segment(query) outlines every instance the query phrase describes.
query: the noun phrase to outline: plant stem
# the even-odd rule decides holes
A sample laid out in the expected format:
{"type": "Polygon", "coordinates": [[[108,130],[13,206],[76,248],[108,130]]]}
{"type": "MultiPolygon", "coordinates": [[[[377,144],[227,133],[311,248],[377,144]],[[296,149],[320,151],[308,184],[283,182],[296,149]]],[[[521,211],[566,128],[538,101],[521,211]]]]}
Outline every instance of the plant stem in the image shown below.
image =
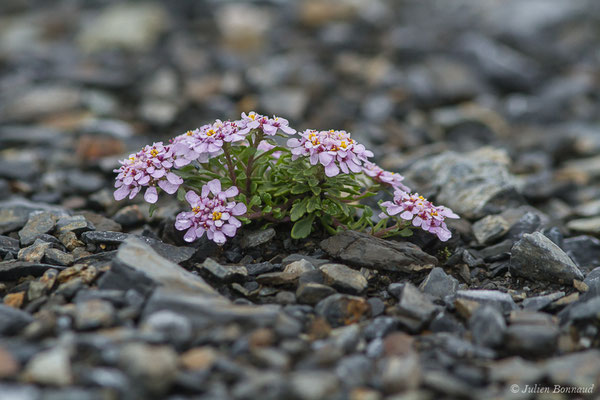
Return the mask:
{"type": "Polygon", "coordinates": [[[223,147],[224,153],[226,160],[230,177],[234,186],[237,186],[237,181],[235,172],[235,168],[233,162],[231,158],[230,150],[230,146],[229,143],[225,143],[223,147]]]}
{"type": "Polygon", "coordinates": [[[392,226],[373,233],[372,235],[380,238],[384,236],[395,229],[397,229],[400,227],[399,223],[397,223],[392,226]]]}
{"type": "MultiPolygon", "coordinates": [[[[246,165],[246,186],[245,195],[249,198],[251,194],[251,177],[253,168],[253,164],[255,159],[254,154],[250,155],[250,156],[246,165]]],[[[263,134],[261,130],[256,136],[253,141],[251,137],[251,144],[250,142],[251,147],[257,148],[258,145],[263,138],[263,134]]]]}

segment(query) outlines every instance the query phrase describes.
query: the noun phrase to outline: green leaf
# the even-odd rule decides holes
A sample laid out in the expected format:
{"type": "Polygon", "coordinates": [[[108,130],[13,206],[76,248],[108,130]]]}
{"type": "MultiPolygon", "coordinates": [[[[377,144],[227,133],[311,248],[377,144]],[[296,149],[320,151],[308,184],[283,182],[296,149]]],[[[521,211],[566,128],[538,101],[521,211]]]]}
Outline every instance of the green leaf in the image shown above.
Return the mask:
{"type": "Polygon", "coordinates": [[[292,186],[291,193],[294,194],[301,194],[306,192],[310,190],[310,187],[307,185],[303,183],[299,183],[292,186]]]}
{"type": "Polygon", "coordinates": [[[399,235],[405,237],[409,237],[413,235],[413,230],[408,227],[407,227],[398,232],[399,235]]]}
{"type": "Polygon", "coordinates": [[[291,221],[296,221],[299,219],[306,213],[307,209],[308,198],[305,198],[301,200],[294,203],[290,212],[290,217],[291,221]]]}
{"type": "Polygon", "coordinates": [[[177,197],[178,201],[182,202],[185,200],[185,196],[186,192],[184,188],[181,186],[180,186],[177,191],[177,197]]]}
{"type": "Polygon", "coordinates": [[[313,220],[314,220],[315,216],[314,214],[310,214],[305,217],[297,221],[292,228],[291,233],[291,237],[294,239],[299,239],[306,238],[311,233],[313,220]]]}
{"type": "Polygon", "coordinates": [[[308,213],[312,213],[316,210],[320,210],[321,208],[321,202],[319,197],[310,197],[308,201],[307,206],[306,208],[308,213]]]}
{"type": "Polygon", "coordinates": [[[254,195],[251,199],[250,203],[248,204],[248,208],[251,209],[255,206],[259,206],[261,204],[261,200],[259,196],[258,195],[254,195]]]}
{"type": "Polygon", "coordinates": [[[156,203],[152,204],[151,204],[149,208],[149,217],[152,217],[154,213],[157,209],[158,207],[156,203]]]}
{"type": "Polygon", "coordinates": [[[266,206],[263,208],[263,212],[266,213],[270,213],[272,210],[272,206],[266,206]]]}

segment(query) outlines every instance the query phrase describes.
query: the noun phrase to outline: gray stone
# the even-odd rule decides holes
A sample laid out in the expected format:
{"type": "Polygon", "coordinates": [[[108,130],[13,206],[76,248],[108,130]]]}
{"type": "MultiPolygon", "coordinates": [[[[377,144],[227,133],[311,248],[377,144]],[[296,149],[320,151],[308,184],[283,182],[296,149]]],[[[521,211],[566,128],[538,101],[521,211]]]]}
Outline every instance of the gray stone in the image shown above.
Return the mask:
{"type": "Polygon", "coordinates": [[[509,294],[494,290],[458,290],[456,294],[456,298],[474,301],[483,305],[489,304],[502,312],[507,312],[516,309],[517,307],[512,298],[509,294]]]}
{"type": "Polygon", "coordinates": [[[24,90],[19,93],[15,93],[0,114],[0,118],[4,118],[14,120],[29,120],[41,117],[50,114],[73,110],[81,105],[81,90],[74,87],[55,84],[41,84],[24,90]]]}
{"type": "Polygon", "coordinates": [[[314,271],[316,268],[308,261],[304,259],[300,259],[287,265],[282,272],[274,272],[262,274],[255,279],[262,284],[280,286],[291,285],[295,285],[298,281],[301,275],[308,272],[314,271]]]}
{"type": "Polygon", "coordinates": [[[503,237],[509,231],[509,223],[502,216],[496,215],[489,215],[475,222],[472,226],[473,232],[479,244],[484,245],[490,244],[503,237]]]}
{"type": "Polygon", "coordinates": [[[180,247],[168,244],[158,240],[149,237],[118,232],[104,231],[91,231],[85,232],[81,235],[82,239],[85,243],[89,243],[101,245],[109,245],[113,246],[122,244],[129,238],[134,238],[148,245],[161,256],[172,262],[179,264],[190,260],[195,255],[195,248],[183,246],[180,247]]]}
{"type": "Polygon", "coordinates": [[[396,291],[396,295],[398,299],[398,303],[395,308],[400,315],[407,318],[402,322],[409,325],[409,327],[416,331],[420,330],[425,324],[427,324],[440,309],[440,308],[431,302],[428,297],[421,292],[413,285],[409,282],[400,284],[401,285],[396,291]]]}
{"type": "Polygon", "coordinates": [[[243,280],[248,276],[248,272],[245,266],[233,265],[222,265],[218,263],[210,258],[207,258],[202,264],[198,265],[198,268],[207,272],[214,277],[220,280],[225,281],[243,280]]]}
{"type": "Polygon", "coordinates": [[[316,305],[320,301],[329,296],[336,293],[336,290],[329,286],[323,284],[312,282],[305,283],[301,283],[298,287],[296,294],[297,301],[302,304],[316,305]]]}
{"type": "Polygon", "coordinates": [[[419,387],[422,375],[421,368],[418,356],[414,353],[410,353],[402,358],[396,356],[383,359],[379,363],[379,371],[384,392],[389,394],[402,392],[419,387]]]}
{"type": "Polygon", "coordinates": [[[409,272],[418,271],[431,268],[437,264],[437,259],[424,252],[414,244],[406,242],[399,242],[380,239],[367,234],[353,231],[344,231],[321,242],[321,248],[333,257],[337,258],[349,264],[379,270],[409,272]]]}
{"type": "Polygon", "coordinates": [[[335,394],[339,388],[338,378],[331,372],[323,370],[316,370],[312,371],[298,371],[291,374],[290,381],[293,395],[300,400],[317,400],[329,398],[335,394]]]}
{"type": "Polygon", "coordinates": [[[522,305],[525,310],[534,311],[539,311],[543,309],[549,305],[553,302],[565,296],[565,292],[557,292],[546,295],[530,297],[523,300],[522,305]]]}
{"type": "Polygon", "coordinates": [[[340,294],[334,294],[320,301],[315,308],[316,313],[326,319],[331,326],[335,327],[352,324],[358,322],[368,315],[370,311],[370,304],[362,297],[340,294]]]}
{"type": "Polygon", "coordinates": [[[51,268],[60,270],[64,269],[63,267],[51,265],[49,264],[20,261],[10,261],[0,262],[0,281],[15,281],[22,277],[25,277],[31,275],[36,277],[43,275],[45,271],[51,268]]]}
{"type": "Polygon", "coordinates": [[[500,212],[506,208],[516,206],[523,202],[517,191],[517,179],[508,172],[509,159],[504,151],[488,148],[483,148],[463,155],[450,151],[434,156],[423,158],[412,164],[405,176],[415,183],[422,192],[437,192],[436,198],[438,202],[450,208],[460,215],[470,219],[478,219],[487,215],[500,212]]]}
{"type": "Polygon", "coordinates": [[[178,265],[162,257],[147,244],[135,238],[131,238],[126,240],[124,244],[120,246],[115,259],[112,265],[112,269],[127,268],[132,269],[143,274],[157,285],[167,290],[182,293],[192,293],[209,297],[221,297],[218,293],[200,277],[191,273],[178,265]]]}
{"type": "Polygon", "coordinates": [[[519,355],[526,354],[532,356],[548,356],[553,354],[556,350],[558,345],[559,329],[555,319],[551,315],[538,312],[524,311],[513,311],[510,316],[509,320],[510,324],[506,330],[505,345],[507,351],[519,355]]]}
{"type": "Polygon", "coordinates": [[[44,351],[35,355],[27,364],[24,371],[23,376],[26,381],[44,385],[57,386],[64,386],[71,385],[74,381],[72,373],[69,349],[60,345],[49,350],[44,351]]]}
{"type": "Polygon", "coordinates": [[[598,238],[586,235],[567,238],[563,241],[563,245],[561,247],[570,258],[580,267],[586,269],[592,267],[600,266],[600,241],[598,238]]]}
{"type": "Polygon", "coordinates": [[[187,343],[191,340],[193,332],[191,323],[188,318],[176,312],[168,310],[163,310],[146,316],[141,325],[142,331],[154,333],[159,335],[161,340],[166,342],[175,344],[177,346],[183,345],[187,343]]]}
{"type": "Polygon", "coordinates": [[[12,237],[0,235],[0,258],[10,255],[14,258],[16,258],[19,250],[20,249],[19,244],[19,240],[12,238],[12,237]]]}
{"type": "Polygon", "coordinates": [[[146,389],[148,393],[156,395],[164,394],[168,390],[175,379],[178,366],[178,359],[177,354],[170,346],[154,346],[141,343],[129,343],[122,347],[118,355],[118,364],[132,379],[136,384],[146,389]]]}
{"type": "Polygon", "coordinates": [[[53,265],[64,266],[68,266],[74,263],[74,258],[72,254],[69,254],[57,249],[51,248],[47,248],[44,253],[44,261],[48,263],[53,265]]]}
{"type": "Polygon", "coordinates": [[[506,323],[502,314],[498,309],[489,305],[483,305],[475,310],[475,311],[469,319],[469,328],[471,331],[474,343],[478,345],[493,348],[499,346],[503,341],[506,328],[506,323]]]}
{"type": "Polygon", "coordinates": [[[600,358],[600,350],[596,349],[593,349],[553,358],[544,362],[543,369],[552,383],[568,386],[581,387],[588,387],[598,384],[598,376],[600,376],[600,363],[597,362],[600,358]]]}
{"type": "Polygon", "coordinates": [[[363,332],[366,340],[372,340],[376,338],[380,338],[384,337],[389,333],[397,330],[398,325],[398,321],[396,318],[388,316],[380,316],[373,319],[365,328],[363,332]]]}
{"type": "Polygon", "coordinates": [[[19,232],[20,243],[24,246],[29,246],[41,235],[51,232],[54,228],[58,217],[50,212],[44,211],[46,212],[34,213],[31,214],[26,224],[19,232]]]}
{"type": "Polygon", "coordinates": [[[152,47],[167,25],[168,16],[158,4],[149,3],[117,4],[104,8],[100,14],[92,21],[84,25],[84,29],[79,33],[77,40],[85,51],[97,51],[105,49],[120,48],[133,51],[143,51],[152,47]]]}
{"type": "Polygon", "coordinates": [[[319,268],[323,275],[325,284],[329,285],[342,292],[346,292],[352,294],[360,294],[367,288],[368,284],[367,280],[361,273],[342,264],[326,264],[319,267],[319,268]]]}
{"type": "Polygon", "coordinates": [[[75,327],[79,330],[89,330],[109,327],[115,323],[115,309],[110,302],[99,299],[94,299],[92,300],[77,302],[75,310],[75,327]]]}
{"type": "Polygon", "coordinates": [[[56,215],[69,215],[63,208],[46,204],[33,202],[20,198],[12,198],[1,202],[0,203],[0,234],[5,234],[9,232],[16,231],[24,227],[28,220],[31,213],[38,211],[49,211],[56,215]]]}
{"type": "Polygon", "coordinates": [[[272,240],[275,236],[275,230],[272,228],[262,230],[249,232],[245,232],[240,242],[240,246],[244,249],[252,248],[266,243],[272,240]]]}
{"type": "Polygon", "coordinates": [[[536,232],[532,234],[524,234],[522,239],[513,246],[511,253],[510,270],[516,274],[532,280],[539,280],[572,284],[573,279],[583,280],[584,276],[570,258],[555,244],[540,232],[536,232]]]}
{"type": "Polygon", "coordinates": [[[30,246],[23,248],[19,251],[17,256],[18,260],[26,262],[36,263],[40,263],[44,257],[46,249],[49,249],[52,244],[50,243],[41,241],[40,239],[36,239],[35,243],[30,246]]]}
{"type": "Polygon", "coordinates": [[[338,363],[335,370],[338,379],[348,387],[352,387],[363,386],[367,384],[373,372],[373,363],[369,358],[361,354],[355,354],[342,358],[338,363]]]}
{"type": "Polygon", "coordinates": [[[458,287],[458,280],[451,276],[447,275],[443,269],[439,267],[435,267],[429,274],[419,287],[421,291],[430,295],[443,299],[445,296],[455,294],[458,287]]]}
{"type": "Polygon", "coordinates": [[[77,234],[80,234],[84,232],[95,230],[95,227],[81,215],[74,216],[62,217],[56,222],[56,227],[58,234],[63,234],[67,232],[73,232],[77,234]]]}
{"type": "Polygon", "coordinates": [[[578,233],[586,233],[596,235],[600,234],[600,217],[587,217],[589,218],[584,218],[572,220],[567,223],[566,227],[572,231],[578,233]]]}
{"type": "Polygon", "coordinates": [[[9,336],[17,333],[20,331],[31,322],[34,321],[32,317],[29,313],[1,304],[0,305],[0,335],[5,336],[9,336]]]}

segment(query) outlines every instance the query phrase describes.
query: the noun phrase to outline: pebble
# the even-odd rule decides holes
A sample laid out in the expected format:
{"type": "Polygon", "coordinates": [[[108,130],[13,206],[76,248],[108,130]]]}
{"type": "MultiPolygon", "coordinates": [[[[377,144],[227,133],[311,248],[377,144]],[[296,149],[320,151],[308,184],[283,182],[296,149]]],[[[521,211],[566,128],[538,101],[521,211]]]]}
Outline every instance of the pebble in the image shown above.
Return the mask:
{"type": "Polygon", "coordinates": [[[95,299],[76,303],[74,320],[76,329],[81,330],[89,330],[109,327],[115,323],[115,310],[113,306],[110,302],[99,299],[95,299]]]}
{"type": "Polygon", "coordinates": [[[516,309],[517,307],[512,298],[508,293],[492,290],[458,290],[456,294],[457,299],[461,299],[478,303],[482,305],[490,305],[502,312],[507,312],[516,309]]]}
{"type": "Polygon", "coordinates": [[[357,271],[342,264],[325,264],[319,267],[320,271],[323,273],[325,284],[329,285],[341,292],[345,292],[351,294],[360,294],[367,288],[368,283],[364,276],[357,271]]]}
{"type": "Polygon", "coordinates": [[[23,377],[26,381],[44,385],[57,386],[65,386],[73,384],[74,380],[70,358],[71,356],[69,349],[63,346],[57,346],[37,354],[27,363],[24,369],[23,377]]]}
{"type": "Polygon", "coordinates": [[[131,379],[147,391],[148,394],[155,395],[160,395],[165,393],[170,387],[175,379],[177,370],[178,362],[177,354],[170,346],[156,346],[140,343],[130,343],[125,345],[119,350],[118,359],[118,363],[120,367],[124,369],[131,379]]]}
{"type": "Polygon", "coordinates": [[[488,305],[483,305],[475,310],[469,319],[468,324],[475,344],[492,348],[500,346],[503,342],[505,333],[507,329],[505,320],[501,312],[495,307],[488,305]]]}
{"type": "Polygon", "coordinates": [[[32,213],[24,227],[19,232],[20,242],[22,246],[28,246],[34,243],[37,238],[41,235],[51,232],[54,228],[58,218],[50,212],[42,212],[38,213],[32,213]]]}
{"type": "Polygon", "coordinates": [[[368,303],[363,297],[340,294],[334,294],[322,300],[315,306],[316,313],[326,319],[329,324],[334,327],[342,326],[352,324],[358,322],[369,315],[370,307],[368,303]]]}
{"type": "Polygon", "coordinates": [[[451,276],[447,275],[443,269],[439,267],[433,269],[419,287],[419,289],[425,293],[441,299],[445,298],[446,296],[455,294],[459,284],[457,280],[451,276]]]}
{"type": "Polygon", "coordinates": [[[344,231],[321,242],[321,248],[330,255],[352,265],[379,270],[409,272],[432,268],[437,263],[437,259],[425,253],[413,243],[388,241],[374,237],[370,235],[353,231],[344,231]]]}
{"type": "Polygon", "coordinates": [[[584,276],[578,268],[568,256],[556,245],[541,233],[537,232],[532,234],[524,234],[522,239],[514,245],[511,251],[510,270],[516,274],[532,280],[540,280],[552,282],[558,282],[572,284],[573,279],[583,280],[584,276]]]}
{"type": "Polygon", "coordinates": [[[311,282],[307,282],[299,285],[296,291],[296,298],[299,303],[304,304],[315,305],[322,300],[331,295],[336,294],[336,290],[329,286],[323,284],[311,282]]]}
{"type": "Polygon", "coordinates": [[[484,245],[488,245],[502,238],[507,233],[510,228],[508,222],[501,215],[489,215],[477,221],[472,225],[473,233],[479,244],[484,245]]]}
{"type": "Polygon", "coordinates": [[[199,269],[207,272],[213,277],[218,279],[222,281],[227,281],[244,280],[248,276],[248,272],[245,266],[235,266],[237,265],[224,266],[218,263],[210,258],[207,258],[204,263],[198,266],[199,269]]]}

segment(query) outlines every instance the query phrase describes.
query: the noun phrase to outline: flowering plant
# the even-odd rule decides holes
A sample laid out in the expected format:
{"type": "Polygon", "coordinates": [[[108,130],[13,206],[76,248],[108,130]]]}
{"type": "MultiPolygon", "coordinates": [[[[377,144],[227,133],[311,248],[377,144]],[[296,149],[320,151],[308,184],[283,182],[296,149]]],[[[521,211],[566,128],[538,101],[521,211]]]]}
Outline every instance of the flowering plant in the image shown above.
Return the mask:
{"type": "Polygon", "coordinates": [[[321,131],[305,130],[297,135],[286,119],[277,117],[270,118],[251,111],[236,121],[216,121],[173,138],[168,144],[157,142],[121,161],[121,167],[117,169],[115,199],[134,198],[144,188],[144,197],[153,212],[160,191],[172,195],[176,193],[180,201],[187,201],[189,209],[178,214],[175,223],[175,229],[185,231],[184,240],[191,242],[206,234],[209,239],[221,245],[236,234],[238,228],[254,220],[260,220],[268,223],[292,222],[291,237],[297,239],[307,237],[319,223],[330,234],[345,229],[368,230],[376,236],[411,235],[411,228],[420,228],[435,235],[442,241],[447,241],[452,235],[445,222],[445,218],[459,218],[449,208],[434,205],[418,194],[411,194],[401,175],[384,170],[369,160],[374,154],[354,140],[348,132],[336,130],[321,131]],[[378,222],[372,209],[360,201],[377,194],[381,190],[393,191],[393,200],[378,203],[382,210],[378,222]],[[285,144],[281,144],[274,139],[278,136],[286,138],[285,144]]]}

